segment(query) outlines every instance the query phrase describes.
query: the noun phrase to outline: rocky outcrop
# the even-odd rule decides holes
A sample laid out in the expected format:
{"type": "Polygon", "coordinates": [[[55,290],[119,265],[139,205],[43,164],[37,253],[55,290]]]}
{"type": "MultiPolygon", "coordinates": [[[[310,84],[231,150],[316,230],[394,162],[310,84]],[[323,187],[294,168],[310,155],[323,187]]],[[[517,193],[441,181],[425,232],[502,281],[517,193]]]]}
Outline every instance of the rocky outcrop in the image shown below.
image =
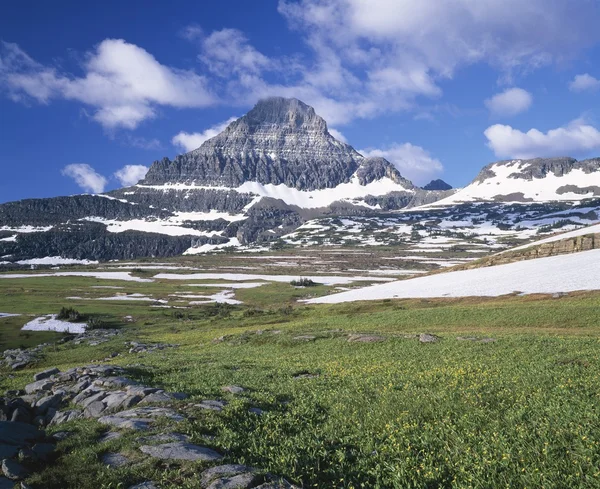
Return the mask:
{"type": "Polygon", "coordinates": [[[296,99],[274,97],[261,101],[247,114],[229,125],[223,132],[203,143],[201,147],[189,153],[178,156],[172,161],[166,158],[152,165],[142,184],[163,184],[167,182],[194,183],[198,185],[205,185],[234,188],[248,181],[277,185],[282,184],[292,188],[307,190],[331,188],[348,181],[360,165],[363,157],[350,146],[336,139],[328,133],[326,122],[316,114],[313,108],[296,99]]]}

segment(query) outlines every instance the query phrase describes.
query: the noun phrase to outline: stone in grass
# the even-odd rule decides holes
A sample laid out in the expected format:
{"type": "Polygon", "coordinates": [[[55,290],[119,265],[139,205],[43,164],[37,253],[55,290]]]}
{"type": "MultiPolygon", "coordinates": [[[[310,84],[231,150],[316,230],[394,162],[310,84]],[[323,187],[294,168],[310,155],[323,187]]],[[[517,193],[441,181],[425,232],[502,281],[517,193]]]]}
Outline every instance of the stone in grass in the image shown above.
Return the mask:
{"type": "Polygon", "coordinates": [[[28,474],[27,470],[19,463],[11,459],[4,459],[2,462],[2,471],[5,477],[12,480],[20,480],[25,478],[28,474]]]}
{"type": "Polygon", "coordinates": [[[212,482],[206,489],[250,489],[254,488],[256,483],[261,481],[255,473],[244,473],[231,477],[220,478],[212,482]]]}
{"type": "Polygon", "coordinates": [[[252,407],[247,411],[252,414],[261,415],[265,414],[265,411],[259,408],[255,407],[252,407]]]}
{"type": "Polygon", "coordinates": [[[165,442],[185,441],[189,441],[189,436],[184,434],[176,433],[164,433],[160,434],[152,435],[146,437],[142,437],[138,438],[138,442],[143,443],[156,443],[160,442],[167,443],[165,442]]]}
{"type": "Polygon", "coordinates": [[[239,394],[245,391],[246,389],[242,387],[234,385],[228,385],[230,386],[226,386],[222,387],[222,391],[231,393],[232,394],[239,394]]]}
{"type": "Polygon", "coordinates": [[[123,466],[129,463],[128,458],[123,455],[119,453],[105,453],[102,457],[102,463],[112,468],[115,468],[123,466]]]}
{"type": "Polygon", "coordinates": [[[422,343],[434,343],[439,341],[438,337],[434,335],[425,333],[423,333],[419,335],[419,341],[422,343]]]}
{"type": "Polygon", "coordinates": [[[30,424],[18,422],[0,421],[0,444],[4,444],[20,446],[26,445],[28,441],[34,441],[44,439],[44,433],[30,424]]]}
{"type": "Polygon", "coordinates": [[[227,477],[232,477],[241,474],[254,472],[256,470],[245,465],[235,464],[225,464],[227,465],[214,466],[202,472],[200,482],[202,487],[207,487],[216,479],[227,477]]]}
{"type": "Polygon", "coordinates": [[[99,437],[98,442],[101,443],[108,442],[113,440],[118,439],[122,436],[122,433],[118,432],[108,431],[99,437]]]}
{"type": "Polygon", "coordinates": [[[32,450],[35,455],[39,460],[46,461],[50,459],[55,450],[56,446],[51,443],[38,443],[33,446],[32,450]]]}
{"type": "Polygon", "coordinates": [[[133,486],[131,486],[127,489],[158,489],[158,486],[152,481],[147,481],[140,483],[133,486]]]}
{"type": "Polygon", "coordinates": [[[116,416],[104,416],[98,419],[101,424],[109,425],[121,429],[129,429],[137,431],[144,431],[149,429],[152,419],[134,418],[127,418],[116,416]]]}
{"type": "Polygon", "coordinates": [[[68,438],[74,434],[73,432],[67,431],[58,431],[60,432],[55,432],[52,436],[52,438],[58,441],[62,441],[68,438]]]}
{"type": "Polygon", "coordinates": [[[359,334],[350,334],[347,341],[350,342],[371,343],[375,342],[379,342],[386,341],[384,337],[379,335],[359,334]]]}
{"type": "Polygon", "coordinates": [[[293,337],[293,340],[298,341],[306,341],[304,342],[314,341],[316,340],[316,336],[312,335],[301,335],[293,337]]]}
{"type": "Polygon", "coordinates": [[[149,394],[140,401],[140,405],[157,404],[163,404],[172,402],[175,399],[171,395],[163,391],[161,392],[160,391],[149,394]]]}
{"type": "Polygon", "coordinates": [[[200,404],[196,404],[195,407],[198,407],[204,409],[218,411],[222,411],[226,405],[227,404],[225,401],[215,400],[203,400],[200,404]]]}
{"type": "Polygon", "coordinates": [[[25,386],[25,392],[28,394],[32,394],[36,392],[43,391],[47,391],[52,389],[54,382],[44,379],[32,383],[25,386]]]}
{"type": "Polygon", "coordinates": [[[218,453],[211,449],[204,447],[184,442],[174,442],[154,446],[150,445],[145,445],[140,447],[141,451],[155,458],[170,460],[207,461],[214,461],[219,460],[223,457],[218,453]]]}
{"type": "Polygon", "coordinates": [[[60,373],[60,370],[57,368],[51,368],[38,373],[34,374],[33,378],[35,382],[36,381],[42,380],[50,377],[53,375],[60,373]]]}
{"type": "Polygon", "coordinates": [[[284,479],[281,479],[269,482],[268,482],[255,487],[254,489],[299,489],[298,487],[291,484],[284,479]]]}

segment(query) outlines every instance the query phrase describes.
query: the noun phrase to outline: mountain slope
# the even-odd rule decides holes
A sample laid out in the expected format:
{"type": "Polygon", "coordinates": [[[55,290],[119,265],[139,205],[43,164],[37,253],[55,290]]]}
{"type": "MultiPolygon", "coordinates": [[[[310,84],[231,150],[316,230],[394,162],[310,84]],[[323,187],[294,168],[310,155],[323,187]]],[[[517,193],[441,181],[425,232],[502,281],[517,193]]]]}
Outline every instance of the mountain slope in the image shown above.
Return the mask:
{"type": "Polygon", "coordinates": [[[485,201],[510,202],[530,202],[571,201],[600,196],[600,157],[581,161],[568,157],[564,158],[540,158],[525,160],[518,160],[501,161],[490,164],[483,168],[477,177],[465,188],[459,190],[453,195],[436,203],[442,206],[462,202],[485,201]]]}
{"type": "Polygon", "coordinates": [[[275,97],[261,101],[247,114],[233,122],[222,132],[195,150],[170,160],[166,158],[153,164],[144,180],[136,185],[103,194],[28,200],[0,205],[0,261],[11,262],[24,259],[52,256],[94,259],[133,258],[143,256],[161,256],[258,243],[267,243],[295,229],[309,218],[333,214],[364,215],[383,210],[398,209],[436,201],[448,193],[420,189],[401,176],[393,164],[382,158],[365,158],[347,144],[337,140],[328,132],[326,122],[310,107],[298,100],[275,97]]]}

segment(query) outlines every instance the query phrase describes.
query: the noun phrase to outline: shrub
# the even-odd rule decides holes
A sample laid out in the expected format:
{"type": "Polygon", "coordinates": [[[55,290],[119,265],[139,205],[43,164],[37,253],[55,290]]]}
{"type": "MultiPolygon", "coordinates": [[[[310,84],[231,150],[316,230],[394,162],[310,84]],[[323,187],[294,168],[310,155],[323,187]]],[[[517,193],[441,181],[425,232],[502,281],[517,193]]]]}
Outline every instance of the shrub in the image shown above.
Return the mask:
{"type": "Polygon", "coordinates": [[[106,326],[103,320],[100,316],[89,316],[86,322],[87,322],[87,329],[93,330],[96,329],[101,329],[106,327],[106,326]]]}
{"type": "Polygon", "coordinates": [[[83,317],[80,312],[71,307],[62,307],[60,311],[57,316],[57,319],[64,320],[71,322],[79,321],[83,317]]]}
{"type": "Polygon", "coordinates": [[[297,280],[291,280],[290,285],[297,287],[308,287],[315,286],[319,285],[319,284],[308,278],[301,278],[297,280]]]}

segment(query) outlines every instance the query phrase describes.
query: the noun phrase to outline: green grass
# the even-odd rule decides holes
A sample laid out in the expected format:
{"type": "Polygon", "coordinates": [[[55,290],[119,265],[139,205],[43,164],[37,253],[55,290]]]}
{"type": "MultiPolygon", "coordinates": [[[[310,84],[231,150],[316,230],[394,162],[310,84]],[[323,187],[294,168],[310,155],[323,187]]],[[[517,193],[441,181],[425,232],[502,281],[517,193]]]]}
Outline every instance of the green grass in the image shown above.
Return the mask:
{"type": "MultiPolygon", "coordinates": [[[[286,477],[307,488],[477,488],[591,489],[600,487],[600,355],[600,293],[582,293],[556,299],[540,296],[481,299],[407,300],[335,305],[309,306],[293,303],[299,298],[328,292],[326,286],[297,289],[285,284],[274,284],[235,292],[244,305],[227,308],[201,306],[184,311],[180,318],[168,310],[150,308],[149,304],[85,301],[71,304],[84,314],[104,314],[117,321],[125,315],[134,315],[135,323],[121,322],[121,336],[97,347],[65,345],[47,349],[39,365],[10,377],[0,374],[0,389],[22,387],[34,372],[53,365],[63,369],[101,359],[114,351],[123,353],[110,362],[131,368],[131,375],[146,383],[191,394],[192,399],[178,403],[189,419],[172,429],[191,435],[193,441],[225,453],[226,461],[249,464],[286,477]],[[179,344],[178,348],[145,355],[129,355],[123,342],[131,339],[179,344]],[[197,400],[225,398],[233,402],[221,413],[203,412],[186,407],[197,400]],[[385,342],[368,344],[346,342],[348,332],[382,333],[385,342]],[[437,344],[421,344],[410,334],[430,332],[443,338],[437,344]],[[237,384],[249,389],[239,398],[221,393],[222,385],[237,384]],[[474,343],[455,339],[462,335],[497,338],[495,343],[474,343]],[[318,338],[310,343],[292,339],[299,334],[313,334],[318,338]],[[247,412],[252,405],[267,411],[262,417],[247,412]],[[296,379],[300,373],[313,373],[317,377],[296,379]]],[[[102,429],[94,421],[81,421],[57,428],[76,431],[72,438],[60,444],[61,458],[29,480],[34,488],[116,488],[151,478],[163,488],[198,487],[199,465],[156,462],[140,454],[134,433],[103,446],[94,442],[102,429]],[[107,470],[98,460],[106,450],[128,453],[136,463],[118,470],[107,470]]],[[[142,292],[162,297],[191,288],[167,282],[136,284],[69,278],[58,289],[56,279],[0,282],[0,312],[57,313],[66,296],[97,283],[124,286],[127,293],[142,292]],[[29,290],[27,295],[19,293],[19,286],[29,290]]],[[[3,333],[25,319],[0,319],[3,333]]],[[[98,296],[112,291],[93,289],[98,296]]],[[[193,292],[205,294],[198,286],[193,292]]]]}

